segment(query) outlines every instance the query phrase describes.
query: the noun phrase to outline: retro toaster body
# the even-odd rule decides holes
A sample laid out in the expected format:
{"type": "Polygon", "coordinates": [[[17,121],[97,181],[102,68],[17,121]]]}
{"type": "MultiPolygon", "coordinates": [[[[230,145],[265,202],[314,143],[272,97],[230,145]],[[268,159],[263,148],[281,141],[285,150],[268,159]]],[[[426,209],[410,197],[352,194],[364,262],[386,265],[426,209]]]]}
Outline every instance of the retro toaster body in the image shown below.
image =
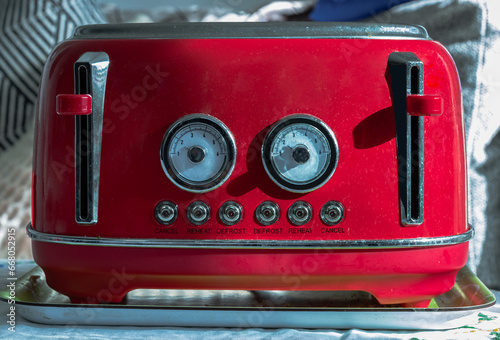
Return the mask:
{"type": "Polygon", "coordinates": [[[416,26],[316,23],[180,23],[172,24],[110,25],[84,26],[54,50],[45,65],[38,103],[34,149],[32,221],[28,228],[36,262],[44,269],[48,285],[79,303],[118,302],[134,288],[277,290],[360,290],[372,293],[381,304],[421,305],[452,288],[456,273],[465,265],[472,231],[467,224],[465,151],[460,83],[454,62],[443,46],[429,38],[424,28],[416,26]]]}

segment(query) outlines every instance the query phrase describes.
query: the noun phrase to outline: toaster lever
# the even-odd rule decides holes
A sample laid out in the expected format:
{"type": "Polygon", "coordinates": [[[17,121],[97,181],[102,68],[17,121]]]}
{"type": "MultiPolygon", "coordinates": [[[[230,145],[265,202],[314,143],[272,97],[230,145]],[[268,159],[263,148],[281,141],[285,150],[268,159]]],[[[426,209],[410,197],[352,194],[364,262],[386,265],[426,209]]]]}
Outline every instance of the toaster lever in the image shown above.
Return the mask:
{"type": "MultiPolygon", "coordinates": [[[[424,138],[423,115],[408,114],[407,96],[423,95],[423,80],[424,70],[422,61],[412,52],[394,52],[389,55],[388,66],[390,74],[392,98],[395,116],[397,153],[397,165],[399,188],[400,209],[401,223],[405,226],[413,226],[422,224],[424,215],[424,138]]],[[[410,106],[412,102],[414,98],[409,100],[410,106]]],[[[415,105],[409,107],[415,110],[415,105]]],[[[435,104],[438,100],[429,105],[435,104]]]]}
{"type": "Polygon", "coordinates": [[[62,115],[89,115],[92,111],[92,97],[87,94],[59,94],[56,98],[56,110],[57,114],[62,115]]]}
{"type": "Polygon", "coordinates": [[[91,225],[97,223],[100,168],[104,101],[109,60],[108,55],[104,52],[86,52],[80,56],[74,65],[75,89],[75,94],[80,95],[87,94],[91,96],[91,114],[75,115],[75,195],[75,219],[78,224],[91,225]]]}
{"type": "Polygon", "coordinates": [[[443,99],[441,96],[429,95],[417,95],[413,94],[407,96],[407,111],[408,115],[425,116],[440,116],[443,112],[443,99]]]}

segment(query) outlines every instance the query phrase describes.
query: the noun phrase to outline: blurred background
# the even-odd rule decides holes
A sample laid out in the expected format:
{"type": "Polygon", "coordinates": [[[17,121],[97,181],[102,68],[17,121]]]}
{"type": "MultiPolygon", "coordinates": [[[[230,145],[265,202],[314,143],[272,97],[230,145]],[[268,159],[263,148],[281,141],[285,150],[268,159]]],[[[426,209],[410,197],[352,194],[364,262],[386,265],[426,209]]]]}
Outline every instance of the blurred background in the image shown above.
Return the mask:
{"type": "Polygon", "coordinates": [[[426,0],[404,1],[328,0],[280,1],[258,0],[178,0],[174,1],[154,0],[100,0],[0,0],[0,258],[6,258],[7,230],[13,227],[16,231],[17,259],[31,259],[30,243],[24,230],[30,219],[30,193],[34,111],[40,77],[46,57],[57,42],[69,37],[77,25],[97,23],[191,21],[275,21],[298,20],[333,21],[365,21],[381,23],[403,23],[424,25],[431,37],[445,45],[457,63],[463,91],[469,176],[469,223],[476,228],[476,236],[470,244],[469,266],[491,289],[500,289],[500,195],[500,69],[498,65],[500,46],[500,5],[492,0],[446,1],[426,0]]]}

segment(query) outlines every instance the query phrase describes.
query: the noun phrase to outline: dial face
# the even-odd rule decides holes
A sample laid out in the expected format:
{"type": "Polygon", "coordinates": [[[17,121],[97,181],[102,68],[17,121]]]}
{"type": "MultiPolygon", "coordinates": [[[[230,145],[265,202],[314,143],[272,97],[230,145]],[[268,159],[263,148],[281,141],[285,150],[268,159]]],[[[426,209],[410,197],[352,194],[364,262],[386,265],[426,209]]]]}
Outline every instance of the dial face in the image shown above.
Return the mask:
{"type": "Polygon", "coordinates": [[[168,178],[179,187],[189,192],[206,192],[221,186],[230,175],[234,167],[236,155],[236,149],[234,139],[228,128],[219,120],[209,115],[197,114],[192,114],[177,120],[168,130],[163,139],[160,154],[163,168],[168,178]]]}
{"type": "Polygon", "coordinates": [[[294,192],[307,192],[317,189],[329,180],[335,170],[338,159],[338,148],[334,134],[326,124],[317,118],[307,115],[295,114],[282,119],[273,126],[267,134],[262,147],[262,156],[265,170],[274,182],[284,189],[294,192]]]}

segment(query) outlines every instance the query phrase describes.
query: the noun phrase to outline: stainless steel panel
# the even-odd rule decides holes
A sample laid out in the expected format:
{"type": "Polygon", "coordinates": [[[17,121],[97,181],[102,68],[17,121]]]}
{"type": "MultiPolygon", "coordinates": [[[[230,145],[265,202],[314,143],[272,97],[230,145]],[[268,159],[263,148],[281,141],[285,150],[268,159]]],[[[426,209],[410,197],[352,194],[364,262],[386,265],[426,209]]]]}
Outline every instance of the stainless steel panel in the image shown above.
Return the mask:
{"type": "Polygon", "coordinates": [[[267,22],[251,23],[247,22],[215,23],[195,23],[177,22],[172,23],[124,24],[93,25],[81,26],[76,29],[72,39],[167,39],[240,38],[360,38],[421,39],[430,39],[424,27],[418,26],[390,24],[383,25],[372,23],[344,23],[310,22],[267,22]]]}

